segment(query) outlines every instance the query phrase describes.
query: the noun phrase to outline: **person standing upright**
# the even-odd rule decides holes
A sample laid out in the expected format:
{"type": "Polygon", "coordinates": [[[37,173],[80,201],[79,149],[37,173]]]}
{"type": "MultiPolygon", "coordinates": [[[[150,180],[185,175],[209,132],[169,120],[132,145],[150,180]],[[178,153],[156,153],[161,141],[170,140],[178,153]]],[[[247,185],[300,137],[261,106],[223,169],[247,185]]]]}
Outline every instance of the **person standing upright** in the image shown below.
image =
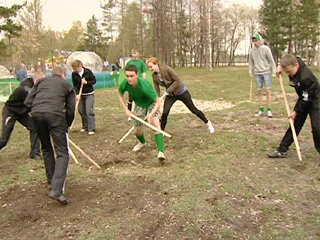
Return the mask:
{"type": "Polygon", "coordinates": [[[32,89],[25,101],[25,105],[31,109],[31,114],[33,122],[41,142],[41,147],[43,155],[48,184],[52,187],[48,197],[50,197],[57,200],[64,205],[69,204],[68,199],[64,196],[65,186],[65,182],[67,174],[69,158],[68,135],[68,129],[74,119],[75,109],[75,95],[73,87],[66,81],[66,73],[64,68],[58,66],[52,69],[52,76],[41,79],[32,89]],[[51,138],[52,138],[54,146],[52,146],[51,138]]]}
{"type": "Polygon", "coordinates": [[[263,40],[260,34],[256,34],[252,37],[252,41],[254,45],[251,50],[249,56],[249,73],[250,77],[255,76],[257,91],[258,89],[259,107],[259,111],[255,116],[261,116],[265,115],[265,110],[263,104],[263,96],[262,89],[264,86],[266,90],[267,102],[267,115],[270,119],[273,116],[271,107],[272,103],[271,93],[272,81],[272,77],[276,77],[276,67],[271,51],[269,47],[263,44],[263,40]]]}
{"type": "Polygon", "coordinates": [[[25,64],[21,63],[19,70],[16,73],[16,77],[19,81],[20,82],[21,82],[28,77],[28,76],[25,64]]]}
{"type": "MultiPolygon", "coordinates": [[[[146,80],[146,74],[147,68],[144,62],[140,58],[140,54],[138,50],[137,49],[133,49],[131,50],[131,54],[133,58],[127,62],[126,67],[133,65],[136,66],[138,73],[138,77],[143,79],[146,80]]],[[[132,111],[132,106],[133,100],[131,96],[129,94],[128,109],[128,110],[132,111]]],[[[129,120],[131,120],[130,116],[128,119],[129,120]]]]}
{"type": "Polygon", "coordinates": [[[96,128],[95,120],[94,103],[94,90],[93,86],[96,82],[96,78],[90,69],[83,67],[81,60],[74,60],[71,64],[73,69],[72,78],[74,88],[77,95],[77,100],[81,99],[79,105],[79,112],[81,116],[82,120],[82,129],[79,131],[83,132],[88,131],[88,135],[94,135],[96,128]],[[83,83],[83,87],[82,91],[81,96],[79,95],[80,89],[83,83]]]}

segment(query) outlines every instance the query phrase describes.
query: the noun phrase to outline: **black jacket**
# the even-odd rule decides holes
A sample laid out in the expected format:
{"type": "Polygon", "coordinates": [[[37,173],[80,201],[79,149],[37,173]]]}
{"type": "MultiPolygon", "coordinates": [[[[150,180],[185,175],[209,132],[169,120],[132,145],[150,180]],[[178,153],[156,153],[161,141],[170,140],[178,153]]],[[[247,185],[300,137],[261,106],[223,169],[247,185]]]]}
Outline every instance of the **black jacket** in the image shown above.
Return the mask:
{"type": "Polygon", "coordinates": [[[317,102],[320,96],[319,97],[320,92],[320,88],[318,80],[312,72],[307,66],[301,59],[297,57],[299,65],[299,67],[298,71],[295,76],[291,77],[289,77],[290,79],[290,86],[294,87],[299,97],[293,110],[297,112],[297,113],[302,112],[306,109],[307,105],[311,103],[312,102],[317,102]]]}
{"type": "Polygon", "coordinates": [[[34,84],[33,82],[33,78],[28,78],[24,80],[23,80],[18,88],[15,89],[13,93],[9,96],[9,98],[5,104],[5,107],[13,114],[18,116],[27,114],[28,113],[28,109],[27,108],[24,104],[24,102],[28,94],[31,90],[34,84]]]}
{"type": "Polygon", "coordinates": [[[93,86],[96,82],[96,79],[94,75],[90,69],[83,67],[84,71],[83,75],[81,77],[77,72],[73,72],[72,75],[72,77],[73,85],[77,95],[79,94],[79,92],[81,85],[81,79],[84,77],[87,82],[87,84],[83,86],[83,88],[82,93],[84,94],[94,92],[94,90],[93,86]]]}
{"type": "Polygon", "coordinates": [[[54,76],[47,77],[40,80],[32,89],[25,101],[25,105],[29,108],[31,108],[31,114],[36,113],[50,113],[61,116],[66,118],[68,126],[71,126],[72,122],[74,118],[75,110],[75,94],[72,86],[64,79],[57,75],[52,75],[54,76]]]}

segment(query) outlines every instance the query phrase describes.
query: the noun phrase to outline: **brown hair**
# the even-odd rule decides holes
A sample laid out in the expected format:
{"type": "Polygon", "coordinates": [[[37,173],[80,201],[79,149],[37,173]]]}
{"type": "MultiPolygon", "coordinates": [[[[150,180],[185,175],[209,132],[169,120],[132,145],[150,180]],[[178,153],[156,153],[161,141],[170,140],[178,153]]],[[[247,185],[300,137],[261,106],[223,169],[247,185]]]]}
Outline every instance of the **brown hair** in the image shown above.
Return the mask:
{"type": "Polygon", "coordinates": [[[280,64],[282,68],[285,68],[289,66],[293,66],[297,64],[298,62],[297,58],[294,56],[290,54],[287,54],[283,56],[281,60],[280,64]]]}
{"type": "Polygon", "coordinates": [[[51,74],[54,75],[59,75],[60,77],[64,77],[66,75],[66,71],[63,67],[57,66],[56,65],[53,69],[51,74]]]}
{"type": "Polygon", "coordinates": [[[150,62],[156,65],[160,65],[159,62],[159,61],[156,57],[152,57],[147,60],[147,64],[150,62]]]}
{"type": "Polygon", "coordinates": [[[81,61],[79,60],[73,60],[71,64],[72,68],[77,68],[81,66],[82,68],[83,65],[81,61]]]}

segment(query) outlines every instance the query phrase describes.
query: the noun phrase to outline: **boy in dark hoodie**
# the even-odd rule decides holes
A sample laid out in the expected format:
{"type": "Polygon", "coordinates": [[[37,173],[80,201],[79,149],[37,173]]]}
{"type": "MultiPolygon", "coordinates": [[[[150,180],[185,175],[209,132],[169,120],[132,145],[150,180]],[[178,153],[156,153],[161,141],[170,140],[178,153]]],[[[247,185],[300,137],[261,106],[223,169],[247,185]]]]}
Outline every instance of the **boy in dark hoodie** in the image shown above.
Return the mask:
{"type": "Polygon", "coordinates": [[[2,149],[8,142],[16,121],[20,122],[20,123],[30,131],[30,139],[31,145],[30,158],[37,159],[41,159],[40,150],[40,141],[36,132],[30,116],[29,115],[29,111],[25,105],[24,106],[24,101],[33,86],[35,81],[46,76],[42,73],[38,73],[32,78],[28,78],[21,82],[20,86],[14,90],[5,104],[3,109],[2,116],[2,123],[3,121],[2,130],[2,134],[0,140],[0,149],[2,149]]]}

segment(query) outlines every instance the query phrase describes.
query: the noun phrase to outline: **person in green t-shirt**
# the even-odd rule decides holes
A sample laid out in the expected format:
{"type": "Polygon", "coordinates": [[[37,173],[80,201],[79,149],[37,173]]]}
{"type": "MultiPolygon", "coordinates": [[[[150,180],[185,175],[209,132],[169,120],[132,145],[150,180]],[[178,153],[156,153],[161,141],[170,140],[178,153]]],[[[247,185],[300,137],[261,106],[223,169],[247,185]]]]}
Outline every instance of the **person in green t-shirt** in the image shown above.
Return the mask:
{"type": "MultiPolygon", "coordinates": [[[[137,49],[133,49],[131,50],[131,54],[133,58],[134,59],[129,60],[126,65],[126,67],[132,65],[136,66],[138,73],[138,77],[143,79],[146,80],[146,73],[147,69],[145,63],[140,58],[140,54],[138,50],[137,49]]],[[[129,94],[128,108],[131,112],[132,108],[132,103],[133,101],[131,96],[129,94]]],[[[129,120],[131,120],[130,116],[128,119],[129,120]]]]}
{"type": "MultiPolygon", "coordinates": [[[[159,120],[161,116],[158,111],[160,107],[160,100],[157,96],[156,92],[152,85],[148,82],[138,77],[138,71],[136,65],[130,65],[125,68],[125,72],[126,78],[120,85],[118,91],[118,95],[119,101],[125,112],[129,118],[132,114],[131,110],[128,109],[125,103],[123,95],[126,91],[131,96],[136,105],[133,113],[137,116],[148,121],[152,125],[159,129],[160,129],[160,122],[159,120]]],[[[134,130],[135,134],[139,141],[139,143],[133,147],[133,151],[136,152],[142,149],[146,145],[146,141],[144,137],[142,123],[136,120],[133,120],[134,130]]],[[[155,140],[158,150],[158,159],[162,162],[166,159],[164,153],[164,138],[163,134],[156,132],[155,135],[155,140]]]]}

